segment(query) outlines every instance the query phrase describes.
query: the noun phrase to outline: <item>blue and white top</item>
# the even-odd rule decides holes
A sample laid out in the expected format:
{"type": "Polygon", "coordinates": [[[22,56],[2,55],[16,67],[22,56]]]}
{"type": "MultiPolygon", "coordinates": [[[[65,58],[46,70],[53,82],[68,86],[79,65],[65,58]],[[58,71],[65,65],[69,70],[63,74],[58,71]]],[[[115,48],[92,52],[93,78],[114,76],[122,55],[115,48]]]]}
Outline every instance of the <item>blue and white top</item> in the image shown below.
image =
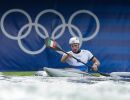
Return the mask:
{"type": "MultiPolygon", "coordinates": [[[[90,51],[86,50],[82,50],[78,53],[74,53],[71,51],[66,52],[68,53],[80,60],[85,63],[86,63],[90,60],[93,59],[94,56],[93,55],[90,51]]],[[[88,70],[87,66],[86,66],[82,63],[77,61],[77,60],[72,57],[70,59],[70,57],[66,60],[66,64],[67,63],[72,67],[73,66],[75,68],[82,70],[82,71],[87,70],[88,70]],[[87,69],[84,69],[85,68],[87,69]]],[[[65,52],[62,57],[66,55],[65,52]]]]}

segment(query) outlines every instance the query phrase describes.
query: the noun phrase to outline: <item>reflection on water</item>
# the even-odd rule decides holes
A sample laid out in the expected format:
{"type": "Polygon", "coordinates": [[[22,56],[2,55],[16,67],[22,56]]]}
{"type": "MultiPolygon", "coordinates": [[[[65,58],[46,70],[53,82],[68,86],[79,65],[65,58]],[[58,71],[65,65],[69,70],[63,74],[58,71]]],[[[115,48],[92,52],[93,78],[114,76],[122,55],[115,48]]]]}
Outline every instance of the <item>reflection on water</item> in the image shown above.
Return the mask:
{"type": "Polygon", "coordinates": [[[130,84],[129,82],[106,80],[89,80],[81,78],[54,78],[38,76],[30,77],[7,77],[1,76],[0,79],[0,100],[130,100],[130,84]]]}

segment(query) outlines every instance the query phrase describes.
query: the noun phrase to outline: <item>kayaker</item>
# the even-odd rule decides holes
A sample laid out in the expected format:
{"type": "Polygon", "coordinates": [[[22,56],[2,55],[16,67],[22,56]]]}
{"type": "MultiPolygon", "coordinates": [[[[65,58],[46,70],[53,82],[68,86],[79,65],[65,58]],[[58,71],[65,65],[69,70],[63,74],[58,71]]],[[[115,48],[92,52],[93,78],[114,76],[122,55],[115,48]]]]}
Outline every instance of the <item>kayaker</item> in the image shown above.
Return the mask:
{"type": "Polygon", "coordinates": [[[61,59],[61,62],[65,63],[63,62],[65,62],[69,64],[70,66],[81,70],[82,71],[86,71],[87,73],[88,69],[87,66],[86,66],[82,63],[77,61],[77,60],[72,57],[72,56],[76,57],[76,58],[81,60],[82,62],[87,63],[90,61],[92,61],[93,62],[92,67],[93,70],[96,71],[97,71],[99,66],[100,66],[100,63],[98,59],[88,50],[82,50],[79,48],[80,42],[80,41],[77,37],[74,37],[70,38],[69,42],[71,49],[72,50],[67,52],[68,54],[68,55],[64,53],[61,59]]]}

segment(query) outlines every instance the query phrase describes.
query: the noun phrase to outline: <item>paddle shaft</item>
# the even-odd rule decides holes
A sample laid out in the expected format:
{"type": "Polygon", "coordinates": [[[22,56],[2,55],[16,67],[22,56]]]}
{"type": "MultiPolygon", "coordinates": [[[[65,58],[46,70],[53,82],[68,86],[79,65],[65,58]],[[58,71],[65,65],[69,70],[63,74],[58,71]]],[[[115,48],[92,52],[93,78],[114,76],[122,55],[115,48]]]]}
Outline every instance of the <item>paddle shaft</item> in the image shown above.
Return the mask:
{"type": "MultiPolygon", "coordinates": [[[[71,55],[71,57],[72,57],[77,60],[77,61],[82,63],[87,66],[90,67],[90,66],[83,62],[79,59],[78,59],[75,57],[71,55]]],[[[63,50],[60,50],[63,52],[68,55],[70,54],[68,53],[63,50]]]]}

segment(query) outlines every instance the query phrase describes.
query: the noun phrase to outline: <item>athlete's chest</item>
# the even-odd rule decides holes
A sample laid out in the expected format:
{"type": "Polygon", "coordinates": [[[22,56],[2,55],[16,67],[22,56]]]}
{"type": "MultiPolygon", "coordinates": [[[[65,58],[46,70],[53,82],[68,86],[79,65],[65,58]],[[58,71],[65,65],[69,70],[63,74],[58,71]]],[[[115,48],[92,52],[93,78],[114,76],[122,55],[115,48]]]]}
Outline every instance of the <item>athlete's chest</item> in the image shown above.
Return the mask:
{"type": "Polygon", "coordinates": [[[74,54],[75,53],[71,54],[78,59],[82,61],[84,61],[88,60],[88,56],[84,53],[80,52],[82,53],[74,54]]]}

